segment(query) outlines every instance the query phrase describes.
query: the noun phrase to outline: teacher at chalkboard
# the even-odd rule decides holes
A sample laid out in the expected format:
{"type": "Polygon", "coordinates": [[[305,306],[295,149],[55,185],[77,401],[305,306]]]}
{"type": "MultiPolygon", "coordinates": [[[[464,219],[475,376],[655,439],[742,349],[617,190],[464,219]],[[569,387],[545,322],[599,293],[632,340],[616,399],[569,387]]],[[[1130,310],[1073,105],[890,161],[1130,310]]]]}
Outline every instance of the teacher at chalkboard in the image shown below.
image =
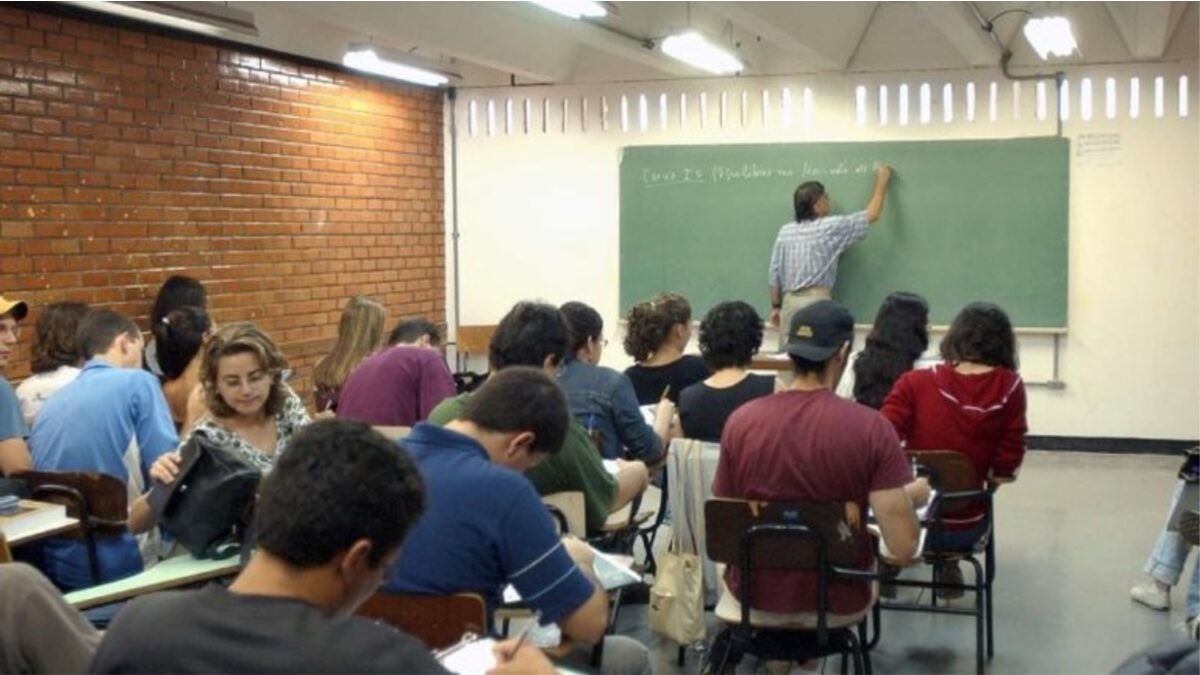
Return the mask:
{"type": "MultiPolygon", "coordinates": [[[[775,241],[769,269],[770,296],[772,309],[770,321],[773,326],[789,326],[791,317],[797,310],[817,300],[829,298],[836,279],[838,259],[843,252],[867,233],[869,225],[877,221],[883,209],[886,190],[891,177],[891,168],[881,164],[875,169],[876,179],[872,194],[864,210],[846,215],[830,215],[830,199],[821,182],[811,181],[800,184],[794,193],[795,221],[782,226],[775,241]]],[[[780,331],[780,350],[787,343],[786,331],[780,331]]]]}

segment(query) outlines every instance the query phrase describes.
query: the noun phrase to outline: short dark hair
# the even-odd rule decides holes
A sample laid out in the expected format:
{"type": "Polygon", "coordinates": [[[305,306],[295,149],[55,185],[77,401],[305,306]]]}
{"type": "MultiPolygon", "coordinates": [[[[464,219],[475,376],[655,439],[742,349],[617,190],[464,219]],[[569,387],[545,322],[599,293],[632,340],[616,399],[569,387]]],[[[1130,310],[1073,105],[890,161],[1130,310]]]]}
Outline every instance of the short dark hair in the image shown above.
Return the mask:
{"type": "Polygon", "coordinates": [[[425,318],[418,317],[401,320],[392,330],[388,338],[388,346],[397,344],[414,342],[427,335],[433,345],[441,345],[443,337],[440,327],[425,318]]]}
{"type": "Polygon", "coordinates": [[[124,334],[132,339],[141,337],[140,331],[135,323],[127,317],[111,309],[91,309],[80,321],[77,330],[77,338],[80,350],[85,359],[107,351],[118,336],[124,334]]]}
{"type": "Polygon", "coordinates": [[[180,307],[191,306],[207,309],[207,295],[206,290],[200,281],[194,278],[182,275],[173,275],[164,281],[157,295],[150,314],[151,325],[157,324],[171,311],[180,307]]]}
{"type": "MultiPolygon", "coordinates": [[[[798,376],[823,373],[827,368],[830,362],[838,355],[840,348],[830,354],[828,358],[822,361],[815,361],[798,356],[794,354],[789,354],[789,357],[792,362],[794,375],[798,376]]],[[[850,337],[848,351],[853,351],[853,337],[850,337]]]]}
{"type": "Polygon", "coordinates": [[[796,222],[802,222],[816,218],[815,207],[820,198],[826,194],[825,187],[819,181],[809,181],[799,185],[794,193],[794,210],[796,222]]]}
{"type": "Polygon", "coordinates": [[[492,370],[498,371],[511,366],[523,366],[542,367],[548,357],[553,357],[553,363],[561,363],[567,354],[570,338],[570,330],[561,312],[553,306],[545,303],[524,301],[517,303],[499,323],[489,343],[489,364],[492,370]]]}
{"type": "Polygon", "coordinates": [[[996,304],[985,302],[973,302],[962,309],[955,318],[940,345],[940,352],[943,359],[953,363],[968,361],[994,366],[1000,366],[1014,370],[1018,368],[1016,341],[1012,326],[1006,313],[996,304]]]}
{"type": "Polygon", "coordinates": [[[151,326],[151,331],[154,335],[158,362],[164,378],[168,381],[176,379],[182,375],[201,348],[206,335],[212,327],[212,322],[205,310],[198,307],[186,306],[172,310],[159,322],[151,326]]]}
{"type": "Polygon", "coordinates": [[[484,430],[506,433],[533,431],[535,438],[532,451],[552,454],[557,453],[565,439],[569,422],[569,412],[562,388],[540,368],[525,366],[514,366],[492,374],[482,386],[470,395],[460,419],[473,423],[484,430]]]}
{"type": "Polygon", "coordinates": [[[560,309],[570,329],[572,338],[569,353],[573,354],[586,345],[589,339],[600,340],[603,332],[603,320],[599,313],[593,308],[581,302],[572,301],[562,305],[560,309]]]}
{"type": "Polygon", "coordinates": [[[305,569],[323,565],[364,537],[372,543],[369,562],[377,567],[384,557],[399,546],[424,509],[424,486],[419,473],[408,453],[364,423],[333,418],[309,425],[292,438],[262,485],[255,515],[257,546],[292,566],[305,569]]]}
{"type": "Polygon", "coordinates": [[[698,341],[702,357],[711,370],[715,371],[723,368],[747,366],[762,344],[763,334],[763,321],[751,305],[743,301],[722,302],[711,309],[701,322],[698,341]]]}
{"type": "Polygon", "coordinates": [[[49,305],[42,309],[35,324],[36,341],[32,348],[31,363],[31,371],[35,374],[54,371],[61,366],[78,366],[83,359],[77,336],[79,323],[89,311],[88,305],[76,302],[57,302],[49,305]]]}

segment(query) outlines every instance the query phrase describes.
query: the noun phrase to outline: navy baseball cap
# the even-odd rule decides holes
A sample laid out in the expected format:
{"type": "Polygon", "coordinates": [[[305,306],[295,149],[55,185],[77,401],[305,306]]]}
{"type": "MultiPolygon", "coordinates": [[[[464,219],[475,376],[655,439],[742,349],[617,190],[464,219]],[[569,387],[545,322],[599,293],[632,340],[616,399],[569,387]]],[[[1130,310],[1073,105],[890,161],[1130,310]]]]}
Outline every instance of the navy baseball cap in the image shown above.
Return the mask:
{"type": "Polygon", "coordinates": [[[850,312],[843,306],[831,300],[823,299],[799,309],[791,318],[786,353],[815,362],[823,362],[854,337],[854,319],[850,312]]]}

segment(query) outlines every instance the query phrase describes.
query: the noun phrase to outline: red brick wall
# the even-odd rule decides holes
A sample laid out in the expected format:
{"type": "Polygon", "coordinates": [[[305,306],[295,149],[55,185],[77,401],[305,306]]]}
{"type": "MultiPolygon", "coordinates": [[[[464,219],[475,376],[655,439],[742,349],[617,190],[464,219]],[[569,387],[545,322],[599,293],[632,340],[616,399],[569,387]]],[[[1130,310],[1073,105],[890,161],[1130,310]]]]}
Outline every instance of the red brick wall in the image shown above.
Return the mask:
{"type": "MultiPolygon", "coordinates": [[[[312,363],[330,346],[344,301],[353,294],[368,293],[386,304],[390,318],[421,314],[440,321],[444,314],[442,92],[383,82],[235,48],[0,6],[0,294],[27,300],[32,308],[63,299],[115,307],[144,325],[160,281],[177,272],[201,278],[209,290],[211,312],[217,321],[254,320],[278,341],[297,372],[296,389],[308,390],[312,363]]],[[[32,332],[31,314],[20,357],[7,368],[10,380],[25,376],[32,332]]]]}

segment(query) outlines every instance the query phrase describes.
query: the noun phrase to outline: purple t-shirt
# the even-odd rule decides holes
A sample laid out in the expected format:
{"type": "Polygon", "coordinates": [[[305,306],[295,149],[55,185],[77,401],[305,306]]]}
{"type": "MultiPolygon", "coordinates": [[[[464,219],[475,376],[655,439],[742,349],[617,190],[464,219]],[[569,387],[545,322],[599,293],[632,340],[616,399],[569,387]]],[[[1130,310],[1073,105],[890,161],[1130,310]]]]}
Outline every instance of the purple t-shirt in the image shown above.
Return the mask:
{"type": "Polygon", "coordinates": [[[398,344],[366,359],[353,370],[342,387],[337,412],[339,418],[350,419],[381,426],[411,426],[425,419],[441,401],[457,394],[455,382],[442,355],[438,350],[398,344]]]}

